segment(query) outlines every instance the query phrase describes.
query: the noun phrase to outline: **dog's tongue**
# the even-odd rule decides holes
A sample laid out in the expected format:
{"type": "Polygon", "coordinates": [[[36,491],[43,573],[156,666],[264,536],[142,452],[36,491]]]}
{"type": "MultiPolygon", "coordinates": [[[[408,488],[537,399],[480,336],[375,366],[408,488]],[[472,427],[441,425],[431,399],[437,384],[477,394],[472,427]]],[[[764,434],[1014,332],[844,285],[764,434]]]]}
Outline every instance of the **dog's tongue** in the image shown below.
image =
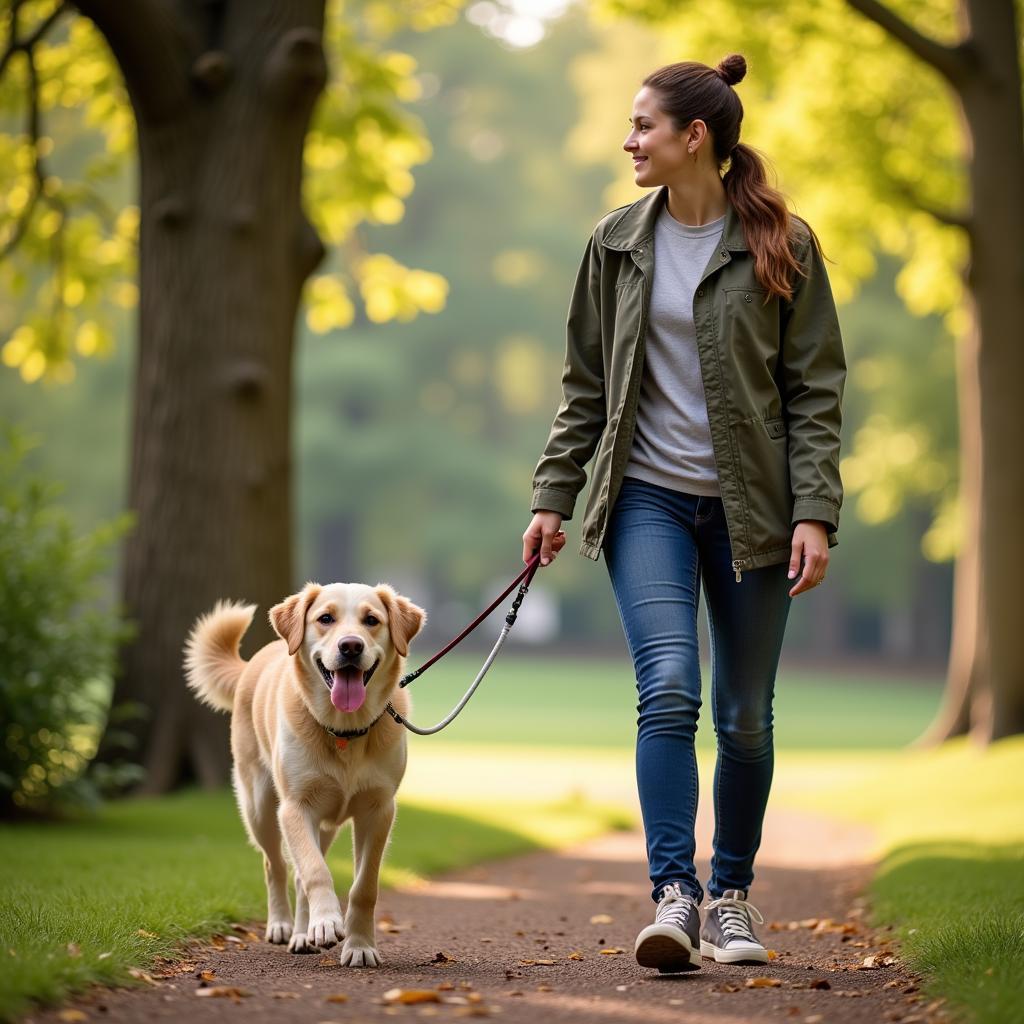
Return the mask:
{"type": "Polygon", "coordinates": [[[363,704],[366,694],[366,689],[363,683],[363,673],[354,665],[332,672],[331,702],[339,710],[345,712],[352,712],[356,710],[363,704]]]}

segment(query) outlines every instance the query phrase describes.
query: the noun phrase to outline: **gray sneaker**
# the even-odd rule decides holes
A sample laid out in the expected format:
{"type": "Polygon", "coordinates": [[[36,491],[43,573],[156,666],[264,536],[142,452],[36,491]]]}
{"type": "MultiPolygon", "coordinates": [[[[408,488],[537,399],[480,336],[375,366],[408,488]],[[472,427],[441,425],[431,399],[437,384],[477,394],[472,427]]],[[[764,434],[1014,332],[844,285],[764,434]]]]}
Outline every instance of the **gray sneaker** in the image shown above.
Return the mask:
{"type": "Polygon", "coordinates": [[[635,943],[635,953],[637,961],[641,966],[655,968],[661,973],[671,973],[695,970],[701,967],[699,927],[700,923],[698,907],[692,896],[683,892],[678,882],[663,886],[662,895],[657,907],[655,923],[644,928],[639,934],[635,943]]]}
{"type": "Polygon", "coordinates": [[[741,890],[726,890],[721,898],[715,899],[707,904],[705,920],[700,936],[700,951],[703,957],[713,958],[717,963],[765,963],[769,959],[767,950],[757,939],[753,931],[752,920],[762,925],[765,921],[757,908],[750,904],[741,890]]]}

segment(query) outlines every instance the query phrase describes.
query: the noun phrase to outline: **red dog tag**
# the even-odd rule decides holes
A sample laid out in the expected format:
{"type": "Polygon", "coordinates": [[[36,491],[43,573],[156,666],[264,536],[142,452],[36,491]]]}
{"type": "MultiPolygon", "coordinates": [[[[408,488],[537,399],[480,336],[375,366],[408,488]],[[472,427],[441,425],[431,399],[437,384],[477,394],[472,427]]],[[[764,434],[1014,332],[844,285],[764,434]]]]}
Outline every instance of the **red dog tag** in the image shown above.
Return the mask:
{"type": "Polygon", "coordinates": [[[341,737],[336,737],[335,740],[337,749],[342,750],[346,749],[348,744],[348,739],[341,737]]]}

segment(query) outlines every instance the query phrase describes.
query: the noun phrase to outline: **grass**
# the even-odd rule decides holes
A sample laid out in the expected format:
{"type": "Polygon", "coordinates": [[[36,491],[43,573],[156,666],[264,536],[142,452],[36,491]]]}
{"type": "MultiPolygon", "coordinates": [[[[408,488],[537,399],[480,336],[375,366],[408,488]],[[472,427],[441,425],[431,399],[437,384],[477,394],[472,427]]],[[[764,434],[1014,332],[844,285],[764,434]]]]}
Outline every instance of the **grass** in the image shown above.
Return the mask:
{"type": "MultiPolygon", "coordinates": [[[[545,659],[524,656],[499,658],[459,718],[443,732],[445,743],[499,744],[632,749],[635,735],[636,703],[634,671],[624,655],[597,661],[545,659]]],[[[874,749],[899,747],[916,739],[937,709],[941,688],[940,679],[908,682],[905,678],[815,672],[782,666],[776,682],[775,731],[777,747],[789,750],[874,749]]],[[[415,724],[431,726],[446,716],[471,683],[484,658],[453,653],[409,686],[415,724]]],[[[697,746],[708,751],[714,747],[710,697],[710,667],[703,666],[704,700],[697,746]]]]}
{"type": "Polygon", "coordinates": [[[846,755],[826,763],[826,771],[798,772],[800,755],[787,759],[791,782],[799,773],[805,788],[800,796],[790,784],[786,798],[803,806],[868,824],[875,830],[881,864],[871,887],[876,922],[897,925],[908,965],[925,976],[931,994],[945,998],[976,1024],[1017,1024],[1024,1021],[1024,737],[1003,740],[982,751],[963,739],[932,750],[904,750],[857,758],[846,755]]]}
{"type": "MultiPolygon", "coordinates": [[[[247,844],[232,797],[226,792],[187,792],[156,800],[127,801],[110,805],[95,819],[55,824],[22,825],[0,829],[0,860],[5,865],[0,895],[0,1019],[12,1019],[34,1001],[51,1002],[92,981],[119,983],[130,981],[128,967],[149,965],[157,956],[170,955],[184,938],[223,931],[232,922],[263,918],[266,909],[261,857],[247,844]]],[[[439,806],[402,801],[382,880],[388,886],[432,873],[543,846],[562,845],[630,822],[617,808],[571,800],[554,802],[534,798],[517,802],[439,806]]],[[[351,883],[350,842],[342,834],[328,858],[340,892],[351,883]]]]}

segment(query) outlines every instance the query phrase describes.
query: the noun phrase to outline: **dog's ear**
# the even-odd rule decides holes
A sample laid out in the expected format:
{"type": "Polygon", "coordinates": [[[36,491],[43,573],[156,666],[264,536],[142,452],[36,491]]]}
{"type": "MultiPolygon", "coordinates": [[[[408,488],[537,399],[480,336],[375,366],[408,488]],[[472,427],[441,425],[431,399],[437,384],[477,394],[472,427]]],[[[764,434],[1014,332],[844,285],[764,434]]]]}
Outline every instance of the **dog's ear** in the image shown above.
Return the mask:
{"type": "Polygon", "coordinates": [[[320,585],[315,583],[307,583],[301,592],[293,595],[271,609],[269,615],[270,621],[277,634],[287,643],[289,655],[294,655],[301,645],[305,634],[306,617],[309,607],[321,591],[320,585]]]}
{"type": "Polygon", "coordinates": [[[421,630],[426,620],[426,612],[403,596],[396,593],[393,588],[386,584],[378,584],[375,591],[387,609],[389,621],[389,629],[393,644],[398,654],[403,657],[407,656],[409,643],[421,630]]]}

